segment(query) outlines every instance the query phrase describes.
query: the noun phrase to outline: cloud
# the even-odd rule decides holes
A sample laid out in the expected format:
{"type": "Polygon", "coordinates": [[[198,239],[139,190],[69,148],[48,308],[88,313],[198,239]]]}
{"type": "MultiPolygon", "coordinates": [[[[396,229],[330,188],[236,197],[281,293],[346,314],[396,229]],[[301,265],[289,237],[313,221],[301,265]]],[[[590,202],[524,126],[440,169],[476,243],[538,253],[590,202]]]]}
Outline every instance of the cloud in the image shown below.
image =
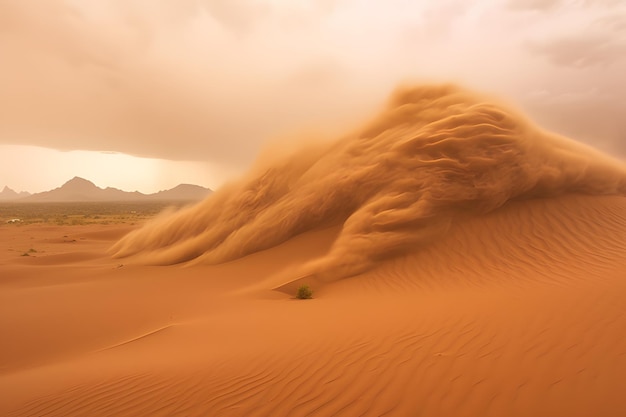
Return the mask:
{"type": "Polygon", "coordinates": [[[526,11],[530,10],[539,11],[545,11],[552,10],[556,8],[562,4],[562,0],[509,0],[507,7],[512,10],[522,10],[526,11]]]}
{"type": "Polygon", "coordinates": [[[626,114],[626,104],[623,99],[626,94],[626,85],[619,81],[626,72],[626,3],[611,1],[563,1],[542,3],[542,13],[530,13],[512,10],[511,19],[520,22],[526,29],[520,38],[522,50],[526,52],[526,58],[518,61],[525,71],[520,71],[524,85],[516,94],[518,100],[533,118],[548,128],[591,144],[613,154],[626,158],[626,122],[621,115],[626,114]]]}
{"type": "Polygon", "coordinates": [[[268,14],[271,10],[270,6],[266,3],[249,0],[200,0],[199,2],[209,13],[214,18],[231,31],[238,34],[245,34],[249,32],[259,20],[268,14]]]}
{"type": "Polygon", "coordinates": [[[551,86],[547,86],[546,90],[529,92],[523,100],[528,109],[535,119],[545,125],[549,125],[564,134],[583,140],[607,152],[626,158],[626,121],[622,115],[626,113],[626,103],[621,99],[626,93],[626,88],[622,87],[616,88],[610,83],[599,81],[594,88],[578,89],[565,81],[561,84],[556,83],[551,86]]]}
{"type": "MultiPolygon", "coordinates": [[[[550,10],[565,10],[569,12],[536,14],[489,7],[483,3],[452,0],[432,5],[401,0],[387,2],[247,0],[112,0],[105,2],[85,2],[77,0],[51,0],[37,3],[14,0],[0,0],[0,97],[0,144],[28,144],[64,150],[115,151],[139,156],[185,160],[203,160],[242,168],[250,163],[268,140],[302,130],[325,136],[336,136],[375,112],[390,90],[406,80],[458,81],[523,101],[525,92],[543,89],[557,94],[596,86],[598,79],[605,80],[608,91],[620,91],[623,48],[624,21],[617,17],[618,5],[579,5],[573,8],[555,3],[550,10]],[[571,78],[562,75],[571,68],[588,71],[571,78]],[[571,27],[589,27],[581,36],[571,35],[571,27]],[[566,77],[569,84],[546,89],[566,77]],[[581,10],[594,10],[590,19],[581,10]]],[[[547,126],[561,126],[560,110],[547,111],[547,126]]],[[[608,115],[616,97],[595,103],[604,106],[608,115]]],[[[533,2],[538,7],[548,7],[547,2],[533,2]]]]}
{"type": "Polygon", "coordinates": [[[577,25],[576,30],[569,29],[566,33],[554,35],[546,39],[530,41],[528,45],[531,51],[544,56],[551,62],[556,65],[581,68],[598,65],[610,65],[619,61],[623,61],[626,56],[626,11],[622,12],[604,13],[588,21],[577,25]]]}
{"type": "Polygon", "coordinates": [[[608,33],[591,35],[578,34],[538,44],[531,44],[530,49],[536,53],[546,56],[550,61],[556,65],[580,68],[597,65],[609,65],[618,61],[622,61],[626,55],[626,39],[616,39],[608,33]]]}
{"type": "MultiPolygon", "coordinates": [[[[269,7],[260,2],[191,1],[150,3],[128,2],[111,2],[103,9],[92,9],[88,4],[57,0],[43,3],[38,9],[22,1],[1,2],[2,29],[0,34],[3,62],[0,84],[3,98],[0,108],[0,142],[27,143],[64,149],[113,150],[148,156],[185,159],[208,158],[238,162],[251,160],[267,137],[317,120],[307,116],[316,112],[320,98],[311,97],[308,83],[334,79],[333,87],[345,92],[352,88],[348,79],[342,86],[331,67],[321,68],[320,62],[333,62],[332,54],[300,51],[298,46],[270,31],[264,32],[254,39],[237,39],[258,25],[268,25],[267,19],[283,19],[268,14],[269,7]],[[301,84],[292,82],[299,77],[301,84]]],[[[329,108],[351,113],[345,101],[329,108]]],[[[328,3],[319,13],[328,13],[328,3]]],[[[339,91],[338,98],[347,96],[339,91]]]]}
{"type": "Polygon", "coordinates": [[[555,65],[567,67],[581,68],[598,65],[610,65],[622,59],[626,50],[626,4],[620,1],[608,0],[580,0],[574,1],[552,0],[511,0],[508,4],[508,10],[516,12],[540,11],[540,14],[532,14],[532,20],[526,20],[527,24],[534,26],[534,31],[527,30],[525,38],[527,50],[536,55],[542,56],[555,65]]]}

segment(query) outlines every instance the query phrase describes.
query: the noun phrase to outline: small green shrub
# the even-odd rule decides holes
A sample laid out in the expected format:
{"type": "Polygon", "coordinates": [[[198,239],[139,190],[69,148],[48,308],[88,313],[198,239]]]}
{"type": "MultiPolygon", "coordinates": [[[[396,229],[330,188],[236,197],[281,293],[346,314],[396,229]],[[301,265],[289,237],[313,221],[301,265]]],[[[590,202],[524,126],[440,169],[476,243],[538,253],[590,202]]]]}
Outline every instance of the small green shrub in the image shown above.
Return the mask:
{"type": "Polygon", "coordinates": [[[297,289],[296,298],[299,299],[310,299],[312,298],[313,292],[309,286],[307,285],[302,285],[297,289]]]}

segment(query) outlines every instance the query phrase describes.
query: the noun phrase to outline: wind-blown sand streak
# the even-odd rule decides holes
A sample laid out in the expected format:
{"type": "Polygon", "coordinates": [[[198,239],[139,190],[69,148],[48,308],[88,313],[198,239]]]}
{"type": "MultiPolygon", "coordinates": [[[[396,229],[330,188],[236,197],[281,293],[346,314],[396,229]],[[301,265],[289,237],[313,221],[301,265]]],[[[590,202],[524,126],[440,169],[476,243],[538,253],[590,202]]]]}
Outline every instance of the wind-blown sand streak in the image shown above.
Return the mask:
{"type": "Polygon", "coordinates": [[[543,131],[521,116],[478,95],[450,85],[417,87],[398,91],[380,116],[364,129],[335,142],[309,147],[277,161],[261,163],[246,179],[220,190],[204,202],[176,213],[166,215],[127,236],[114,246],[113,253],[120,257],[137,255],[136,261],[149,264],[170,264],[188,261],[220,263],[275,246],[303,232],[331,224],[342,224],[341,232],[328,254],[303,268],[296,276],[310,274],[327,281],[363,272],[380,261],[417,245],[426,244],[442,236],[458,216],[487,213],[514,199],[561,195],[568,192],[592,194],[626,194],[626,169],[624,165],[571,140],[543,131]]]}

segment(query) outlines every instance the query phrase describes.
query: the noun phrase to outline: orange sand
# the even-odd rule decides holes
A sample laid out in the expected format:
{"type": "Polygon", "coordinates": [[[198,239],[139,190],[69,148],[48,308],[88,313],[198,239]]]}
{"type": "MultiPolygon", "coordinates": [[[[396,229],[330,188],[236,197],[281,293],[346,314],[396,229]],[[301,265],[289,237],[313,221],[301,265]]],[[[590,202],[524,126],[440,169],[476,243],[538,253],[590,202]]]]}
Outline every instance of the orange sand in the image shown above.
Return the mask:
{"type": "Polygon", "coordinates": [[[361,275],[326,283],[312,282],[315,299],[303,301],[271,288],[282,285],[286,272],[325,254],[340,231],[338,227],[320,228],[301,234],[276,247],[221,265],[137,266],[107,255],[107,249],[131,228],[118,225],[70,226],[0,226],[0,416],[499,416],[626,416],[626,197],[568,195],[511,202],[488,214],[457,220],[449,232],[430,244],[385,261],[361,275]],[[31,248],[38,250],[27,256],[19,256],[31,248]]]}

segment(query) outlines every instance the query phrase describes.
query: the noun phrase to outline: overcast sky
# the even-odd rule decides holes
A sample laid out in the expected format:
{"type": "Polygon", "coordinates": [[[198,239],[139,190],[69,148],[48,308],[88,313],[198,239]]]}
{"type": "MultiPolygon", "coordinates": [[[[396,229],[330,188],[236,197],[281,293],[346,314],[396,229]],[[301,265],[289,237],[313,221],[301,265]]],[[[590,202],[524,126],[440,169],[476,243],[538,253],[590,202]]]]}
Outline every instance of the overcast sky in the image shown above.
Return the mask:
{"type": "Polygon", "coordinates": [[[407,82],[452,81],[501,96],[524,110],[543,126],[595,146],[618,157],[626,158],[626,0],[617,0],[163,0],[0,0],[0,183],[18,190],[41,191],[58,186],[75,175],[87,177],[98,185],[151,192],[185,182],[215,187],[248,167],[267,141],[315,135],[335,135],[355,127],[377,111],[393,88],[407,82]]]}

